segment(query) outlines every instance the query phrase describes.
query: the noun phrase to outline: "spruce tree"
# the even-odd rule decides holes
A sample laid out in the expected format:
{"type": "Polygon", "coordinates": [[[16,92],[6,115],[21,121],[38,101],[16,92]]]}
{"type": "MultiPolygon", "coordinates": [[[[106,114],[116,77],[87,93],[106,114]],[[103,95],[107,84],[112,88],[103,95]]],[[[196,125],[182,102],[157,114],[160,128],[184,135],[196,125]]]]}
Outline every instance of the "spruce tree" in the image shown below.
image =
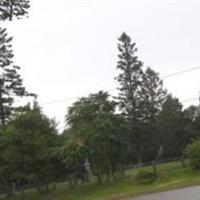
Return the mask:
{"type": "Polygon", "coordinates": [[[140,92],[139,91],[141,100],[140,102],[141,104],[141,111],[142,115],[141,120],[143,125],[142,126],[142,156],[144,160],[148,162],[152,160],[154,165],[154,170],[156,170],[156,165],[155,165],[158,158],[158,153],[161,146],[160,136],[158,130],[157,123],[157,119],[160,112],[162,108],[162,106],[166,98],[166,91],[163,87],[163,82],[160,78],[158,73],[157,73],[152,69],[148,67],[145,71],[143,75],[142,88],[140,92]]]}
{"type": "Polygon", "coordinates": [[[14,108],[13,105],[15,96],[21,97],[26,96],[31,96],[35,95],[33,94],[28,93],[23,85],[23,82],[19,72],[20,67],[14,65],[13,61],[13,57],[14,55],[12,50],[12,46],[11,44],[12,38],[7,35],[6,29],[4,29],[0,28],[0,125],[5,125],[14,108]]]}
{"type": "Polygon", "coordinates": [[[131,143],[130,141],[131,146],[130,148],[132,152],[134,151],[137,155],[138,162],[142,161],[141,160],[141,154],[140,127],[141,115],[140,100],[139,95],[140,95],[139,91],[141,90],[142,85],[143,69],[142,71],[143,64],[136,55],[137,50],[136,43],[132,43],[131,38],[124,32],[119,39],[118,49],[119,51],[117,69],[121,71],[116,79],[119,84],[119,93],[118,97],[119,107],[123,115],[127,121],[129,128],[128,127],[131,143]]]}
{"type": "MultiPolygon", "coordinates": [[[[14,109],[13,104],[15,96],[21,97],[26,96],[36,96],[27,92],[23,86],[21,77],[18,72],[20,68],[13,63],[13,59],[14,55],[12,49],[11,40],[12,42],[12,37],[8,37],[7,33],[5,28],[0,27],[0,127],[1,137],[5,130],[4,128],[6,124],[14,109]]],[[[0,0],[0,21],[5,20],[10,20],[10,21],[14,18],[18,19],[23,16],[27,15],[27,11],[29,7],[29,0],[0,0]]],[[[1,144],[3,143],[3,146],[0,147],[1,151],[0,157],[2,161],[0,167],[1,172],[0,177],[1,182],[6,190],[7,196],[12,196],[13,194],[12,186],[11,181],[7,176],[8,174],[3,173],[2,169],[5,169],[5,166],[12,167],[7,165],[8,159],[5,163],[2,158],[3,158],[2,149],[4,145],[1,138],[1,144]]]]}
{"type": "Polygon", "coordinates": [[[116,68],[120,70],[119,76],[115,78],[119,84],[119,95],[118,97],[120,109],[127,119],[134,121],[139,118],[138,117],[138,105],[139,107],[138,100],[138,93],[140,89],[142,82],[142,77],[143,73],[142,68],[143,64],[142,62],[138,60],[138,58],[135,54],[137,51],[136,44],[132,42],[130,37],[125,33],[123,33],[119,39],[118,49],[120,53],[118,54],[119,60],[116,68]]]}
{"type": "Polygon", "coordinates": [[[28,10],[30,6],[30,0],[1,0],[0,3],[0,20],[10,20],[10,22],[13,18],[17,18],[18,19],[22,17],[27,15],[28,14],[28,10]]]}

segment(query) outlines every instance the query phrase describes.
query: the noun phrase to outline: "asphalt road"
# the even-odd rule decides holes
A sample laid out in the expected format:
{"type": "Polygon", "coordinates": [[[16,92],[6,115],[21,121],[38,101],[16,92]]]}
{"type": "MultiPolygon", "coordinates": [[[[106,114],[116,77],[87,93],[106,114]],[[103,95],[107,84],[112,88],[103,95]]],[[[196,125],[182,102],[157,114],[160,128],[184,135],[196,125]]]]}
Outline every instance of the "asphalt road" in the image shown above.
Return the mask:
{"type": "Polygon", "coordinates": [[[188,188],[180,189],[164,192],[152,194],[139,197],[129,198],[125,200],[200,200],[200,188],[199,186],[197,187],[192,187],[188,188]]]}

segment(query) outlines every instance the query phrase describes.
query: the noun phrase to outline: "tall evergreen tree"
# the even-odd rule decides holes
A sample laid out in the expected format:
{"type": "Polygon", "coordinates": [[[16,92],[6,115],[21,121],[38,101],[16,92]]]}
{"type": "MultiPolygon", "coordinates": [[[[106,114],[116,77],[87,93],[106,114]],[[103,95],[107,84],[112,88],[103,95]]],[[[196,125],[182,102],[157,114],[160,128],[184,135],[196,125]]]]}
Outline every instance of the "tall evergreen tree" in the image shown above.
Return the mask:
{"type": "Polygon", "coordinates": [[[0,125],[5,125],[5,124],[11,113],[13,108],[14,97],[18,96],[19,97],[28,96],[34,94],[31,94],[26,91],[24,85],[23,87],[22,79],[18,72],[20,68],[20,67],[14,65],[13,62],[13,56],[14,56],[10,42],[12,41],[12,37],[8,37],[5,29],[0,28],[0,125]]]}
{"type": "Polygon", "coordinates": [[[142,114],[142,118],[141,118],[143,125],[142,127],[143,131],[141,135],[143,148],[142,147],[143,153],[143,159],[146,161],[154,160],[153,164],[154,163],[155,163],[158,153],[160,145],[159,135],[157,125],[157,118],[162,108],[162,106],[166,98],[166,91],[163,87],[163,81],[160,79],[159,74],[155,72],[155,71],[148,67],[145,71],[143,76],[142,89],[140,92],[141,104],[142,114]]]}
{"type": "Polygon", "coordinates": [[[139,114],[137,111],[138,111],[138,91],[139,91],[142,84],[142,74],[143,76],[142,67],[143,65],[141,61],[139,61],[137,56],[134,54],[137,52],[136,43],[132,43],[131,38],[125,33],[123,33],[119,39],[118,49],[120,53],[118,54],[119,60],[116,68],[120,70],[119,76],[115,78],[119,83],[120,87],[118,88],[120,92],[118,99],[119,99],[119,104],[122,111],[125,116],[131,121],[137,119],[139,114]]]}
{"type": "Polygon", "coordinates": [[[119,60],[116,68],[120,70],[119,76],[115,79],[119,82],[119,97],[118,95],[119,106],[122,113],[127,121],[129,125],[129,132],[131,139],[131,148],[135,147],[135,152],[137,152],[138,162],[140,159],[140,140],[138,136],[140,135],[140,124],[141,114],[139,92],[141,89],[142,83],[143,69],[142,71],[143,63],[137,59],[139,58],[136,55],[137,50],[136,43],[132,43],[131,38],[124,32],[119,39],[118,49],[119,51],[119,56],[118,54],[119,60]]]}
{"type": "Polygon", "coordinates": [[[18,19],[22,17],[22,16],[26,16],[28,14],[28,10],[30,6],[30,0],[1,0],[0,3],[0,20],[10,20],[10,22],[13,18],[17,18],[18,19]]]}
{"type": "MultiPolygon", "coordinates": [[[[0,126],[1,136],[6,132],[4,128],[11,114],[13,109],[17,109],[13,107],[14,98],[17,96],[20,97],[27,96],[31,95],[32,96],[36,96],[33,94],[31,94],[26,91],[22,84],[22,80],[18,72],[20,68],[14,64],[12,59],[14,55],[13,54],[12,47],[10,43],[12,41],[12,37],[7,37],[6,29],[0,27],[0,126]]],[[[29,5],[29,0],[0,0],[0,20],[10,20],[10,21],[14,18],[19,18],[27,14],[27,10],[30,6],[29,5]]],[[[1,170],[0,179],[6,190],[7,196],[11,196],[13,193],[10,181],[6,174],[2,170],[4,163],[1,162],[1,167],[0,165],[1,170]]],[[[1,144],[3,143],[0,148],[1,150],[0,156],[2,161],[3,155],[2,151],[4,147],[4,142],[1,137],[1,144]]],[[[6,161],[10,160],[6,157],[6,161]]],[[[8,167],[12,167],[11,165],[8,167]]]]}

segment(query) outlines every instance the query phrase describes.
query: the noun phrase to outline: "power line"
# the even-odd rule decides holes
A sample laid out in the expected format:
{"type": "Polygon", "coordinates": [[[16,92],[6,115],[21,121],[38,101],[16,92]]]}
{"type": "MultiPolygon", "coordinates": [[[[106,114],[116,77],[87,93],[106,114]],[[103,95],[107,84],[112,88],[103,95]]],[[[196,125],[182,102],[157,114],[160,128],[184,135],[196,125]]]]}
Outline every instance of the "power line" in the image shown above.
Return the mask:
{"type": "MultiPolygon", "coordinates": [[[[71,97],[63,99],[60,99],[52,101],[42,103],[39,105],[47,105],[59,103],[68,101],[79,98],[78,96],[74,97],[71,97]]],[[[108,92],[109,92],[117,90],[118,89],[114,88],[112,89],[105,91],[108,92]]]]}
{"type": "Polygon", "coordinates": [[[195,98],[187,99],[180,102],[182,103],[186,103],[199,100],[200,99],[196,97],[195,98]]]}
{"type": "MultiPolygon", "coordinates": [[[[186,73],[197,70],[200,70],[200,67],[194,67],[196,68],[192,68],[188,69],[173,73],[169,74],[166,75],[161,78],[164,79],[170,78],[174,76],[180,75],[186,73]]],[[[77,96],[75,97],[71,97],[63,99],[60,99],[52,101],[41,103],[41,105],[47,105],[54,104],[58,103],[65,102],[75,99],[79,98],[77,96]]],[[[182,101],[183,103],[197,100],[199,98],[194,98],[190,99],[182,101]]],[[[118,89],[115,88],[113,88],[109,90],[106,91],[109,92],[114,91],[118,89]]]]}
{"type": "Polygon", "coordinates": [[[162,79],[170,78],[170,77],[179,75],[193,71],[198,70],[200,69],[200,67],[194,67],[196,68],[192,68],[177,72],[163,76],[162,79]]]}
{"type": "Polygon", "coordinates": [[[59,103],[68,101],[72,100],[76,98],[79,98],[77,97],[68,97],[70,98],[61,99],[47,102],[39,104],[42,105],[47,105],[59,103]]]}

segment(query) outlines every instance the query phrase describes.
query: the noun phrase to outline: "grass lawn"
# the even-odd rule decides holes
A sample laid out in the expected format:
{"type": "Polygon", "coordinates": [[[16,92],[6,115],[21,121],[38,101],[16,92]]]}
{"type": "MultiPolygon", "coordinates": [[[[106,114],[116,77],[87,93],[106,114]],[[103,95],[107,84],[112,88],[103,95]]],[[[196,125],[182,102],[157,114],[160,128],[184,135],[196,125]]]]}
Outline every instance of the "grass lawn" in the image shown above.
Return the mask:
{"type": "MultiPolygon", "coordinates": [[[[126,177],[120,180],[118,180],[112,183],[108,183],[104,184],[93,183],[81,185],[73,189],[67,189],[66,183],[58,184],[56,191],[46,196],[39,196],[35,190],[27,192],[26,191],[26,195],[23,199],[22,196],[17,196],[10,199],[11,200],[72,200],[114,200],[123,199],[123,197],[131,196],[135,196],[147,193],[162,191],[167,190],[184,187],[196,185],[200,184],[200,173],[192,171],[189,167],[183,168],[180,162],[171,162],[173,163],[162,164],[158,166],[158,173],[159,177],[153,184],[145,185],[141,185],[137,184],[134,180],[135,175],[138,171],[138,169],[130,170],[126,172],[126,177]]],[[[144,167],[141,169],[151,169],[151,167],[144,167]]]]}

